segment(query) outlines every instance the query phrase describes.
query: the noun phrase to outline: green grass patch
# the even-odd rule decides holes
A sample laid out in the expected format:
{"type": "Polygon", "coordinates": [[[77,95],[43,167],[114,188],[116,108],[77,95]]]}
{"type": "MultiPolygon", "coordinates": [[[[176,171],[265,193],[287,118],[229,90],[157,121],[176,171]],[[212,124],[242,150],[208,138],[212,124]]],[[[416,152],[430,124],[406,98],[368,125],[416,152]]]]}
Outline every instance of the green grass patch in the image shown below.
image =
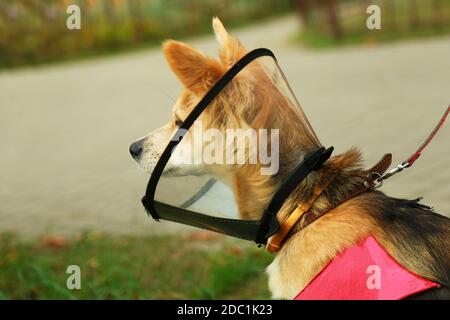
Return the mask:
{"type": "Polygon", "coordinates": [[[225,241],[221,238],[213,241],[192,240],[184,236],[118,237],[110,237],[93,233],[84,233],[75,239],[65,240],[57,245],[42,241],[23,241],[11,235],[0,235],[0,299],[265,299],[269,297],[264,269],[271,262],[272,256],[254,246],[246,247],[239,246],[234,242],[225,241]],[[81,269],[81,290],[69,290],[66,286],[67,275],[66,270],[69,265],[78,265],[81,269]]]}
{"type": "Polygon", "coordinates": [[[367,12],[368,3],[355,0],[337,1],[333,11],[337,22],[332,26],[330,22],[330,11],[324,6],[314,6],[309,13],[309,18],[303,29],[296,37],[301,44],[313,48],[327,48],[352,45],[385,43],[399,40],[423,38],[450,34],[450,0],[423,0],[419,1],[401,0],[379,0],[371,1],[370,4],[378,5],[380,9],[379,14],[373,17],[379,17],[381,30],[369,30],[367,26],[367,20],[370,16],[367,12]],[[340,30],[341,36],[338,40],[332,36],[331,29],[340,30]]]}
{"type": "Polygon", "coordinates": [[[323,49],[356,45],[373,45],[393,42],[401,40],[408,40],[426,38],[437,36],[445,36],[450,34],[450,26],[437,29],[424,29],[405,31],[371,30],[365,30],[347,35],[338,40],[335,39],[329,35],[315,30],[305,30],[299,33],[296,37],[296,41],[307,47],[317,49],[323,49]]]}

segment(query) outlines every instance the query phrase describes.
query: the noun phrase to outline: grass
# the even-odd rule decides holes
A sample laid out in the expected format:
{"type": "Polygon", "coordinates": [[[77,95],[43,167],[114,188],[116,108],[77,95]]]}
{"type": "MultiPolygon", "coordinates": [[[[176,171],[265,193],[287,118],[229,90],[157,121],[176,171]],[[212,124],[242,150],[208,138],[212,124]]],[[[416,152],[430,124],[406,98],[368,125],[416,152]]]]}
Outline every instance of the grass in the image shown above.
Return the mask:
{"type": "Polygon", "coordinates": [[[412,14],[411,3],[405,0],[373,1],[372,4],[380,5],[381,30],[369,30],[366,25],[366,21],[369,16],[366,12],[367,4],[360,1],[345,1],[339,2],[336,10],[339,23],[343,34],[340,39],[333,38],[329,30],[327,15],[323,8],[315,8],[310,15],[310,21],[296,37],[302,45],[313,48],[329,48],[352,45],[385,43],[399,40],[423,38],[450,34],[450,25],[449,21],[450,9],[450,0],[428,1],[415,1],[416,7],[416,15],[412,14]],[[433,3],[439,4],[439,9],[434,8],[433,3]]]}
{"type": "Polygon", "coordinates": [[[329,35],[315,30],[305,30],[298,34],[297,39],[304,46],[316,49],[322,49],[347,46],[364,44],[367,45],[371,45],[381,43],[387,43],[402,40],[425,38],[428,38],[433,36],[450,35],[450,27],[446,27],[439,29],[429,29],[413,30],[406,32],[402,31],[364,30],[345,36],[338,40],[335,39],[329,35]]]}
{"type": "Polygon", "coordinates": [[[265,299],[269,298],[264,270],[272,259],[270,255],[253,246],[244,247],[216,238],[212,241],[198,240],[183,236],[117,237],[111,237],[90,232],[86,232],[71,240],[49,237],[33,242],[21,240],[14,236],[6,234],[0,236],[0,299],[265,299]],[[81,290],[69,290],[66,286],[67,275],[66,268],[70,265],[78,265],[81,269],[81,290]]]}

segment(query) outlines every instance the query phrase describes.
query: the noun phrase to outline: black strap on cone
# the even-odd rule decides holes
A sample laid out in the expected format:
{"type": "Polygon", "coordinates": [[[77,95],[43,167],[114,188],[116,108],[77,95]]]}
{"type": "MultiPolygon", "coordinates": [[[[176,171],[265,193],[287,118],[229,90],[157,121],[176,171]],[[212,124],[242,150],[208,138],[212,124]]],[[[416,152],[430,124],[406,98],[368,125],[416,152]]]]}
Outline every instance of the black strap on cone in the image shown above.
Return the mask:
{"type": "Polygon", "coordinates": [[[279,188],[275,193],[271,201],[263,214],[261,221],[260,229],[255,240],[256,243],[261,244],[266,243],[267,238],[279,231],[279,224],[276,218],[278,212],[285,201],[296,187],[306,178],[309,173],[320,168],[323,163],[330,157],[334,149],[333,147],[326,149],[322,147],[305,155],[304,159],[279,188]]]}

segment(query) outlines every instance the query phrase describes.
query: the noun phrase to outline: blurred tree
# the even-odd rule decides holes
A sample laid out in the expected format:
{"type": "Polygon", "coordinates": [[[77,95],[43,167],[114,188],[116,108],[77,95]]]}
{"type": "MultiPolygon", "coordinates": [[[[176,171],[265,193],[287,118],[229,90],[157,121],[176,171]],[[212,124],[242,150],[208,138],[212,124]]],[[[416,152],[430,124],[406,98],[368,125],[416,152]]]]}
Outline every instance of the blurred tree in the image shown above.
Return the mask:
{"type": "Polygon", "coordinates": [[[410,11],[409,9],[410,24],[412,29],[417,29],[420,23],[419,18],[418,10],[417,5],[417,0],[409,0],[409,5],[410,11]]]}
{"type": "Polygon", "coordinates": [[[432,24],[434,27],[438,28],[442,27],[443,23],[442,22],[442,14],[441,9],[442,11],[442,6],[441,0],[432,0],[432,9],[433,13],[432,24]]]}
{"type": "Polygon", "coordinates": [[[328,26],[331,32],[331,35],[337,40],[341,38],[342,36],[342,31],[337,11],[336,0],[326,0],[325,2],[326,10],[326,14],[328,26]]]}
{"type": "Polygon", "coordinates": [[[382,16],[387,16],[389,17],[387,20],[389,25],[389,29],[390,27],[392,31],[397,29],[396,12],[396,1],[384,1],[384,4],[385,8],[382,13],[386,13],[382,16]]]}
{"type": "Polygon", "coordinates": [[[106,18],[107,19],[115,20],[115,14],[114,10],[113,3],[112,1],[106,1],[102,0],[103,9],[104,11],[104,15],[106,18]]]}
{"type": "Polygon", "coordinates": [[[143,28],[144,30],[141,11],[142,13],[142,5],[141,0],[136,0],[132,1],[128,1],[129,9],[131,16],[133,28],[134,37],[134,41],[137,42],[141,41],[143,38],[144,32],[143,28]]]}
{"type": "Polygon", "coordinates": [[[306,28],[310,27],[311,23],[311,13],[313,9],[318,8],[325,13],[322,17],[323,23],[330,35],[335,39],[340,39],[343,33],[338,13],[338,5],[337,7],[338,0],[295,0],[296,8],[301,18],[303,23],[306,28]]]}
{"type": "Polygon", "coordinates": [[[305,27],[308,27],[310,22],[310,13],[313,0],[296,0],[296,7],[297,11],[299,14],[305,27]]]}

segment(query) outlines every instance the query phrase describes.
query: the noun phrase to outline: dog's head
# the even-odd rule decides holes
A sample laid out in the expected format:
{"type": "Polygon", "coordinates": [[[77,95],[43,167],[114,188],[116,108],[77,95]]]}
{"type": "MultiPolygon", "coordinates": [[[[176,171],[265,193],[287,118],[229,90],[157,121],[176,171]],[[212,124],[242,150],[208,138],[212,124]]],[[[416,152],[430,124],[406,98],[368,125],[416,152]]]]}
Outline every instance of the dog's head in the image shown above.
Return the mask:
{"type": "MultiPolygon", "coordinates": [[[[261,164],[251,166],[239,164],[218,165],[192,158],[192,154],[198,154],[195,149],[200,147],[204,150],[213,139],[200,139],[201,143],[197,143],[199,134],[203,135],[207,132],[223,133],[230,129],[254,129],[279,130],[279,141],[267,138],[268,149],[272,149],[272,155],[283,155],[272,169],[275,175],[279,166],[287,166],[289,161],[296,164],[299,159],[300,151],[306,151],[315,145],[315,137],[309,135],[301,124],[301,115],[294,110],[293,103],[274,84],[267,70],[258,62],[252,62],[237,75],[206,108],[175,149],[166,166],[164,174],[173,176],[198,175],[208,172],[224,178],[224,183],[231,178],[235,180],[237,176],[248,178],[260,172],[261,164]]],[[[171,120],[165,125],[132,144],[129,151],[143,169],[151,173],[166,146],[180,125],[192,111],[200,100],[231,66],[247,53],[241,43],[227,32],[219,19],[213,18],[213,28],[220,47],[219,60],[207,57],[195,49],[183,43],[171,40],[164,43],[163,50],[170,67],[183,85],[182,91],[173,108],[171,120]]],[[[252,152],[246,152],[244,164],[248,164],[252,152]]],[[[244,142],[244,149],[248,149],[248,142],[244,142]]],[[[225,147],[224,152],[230,152],[225,147]]]]}

